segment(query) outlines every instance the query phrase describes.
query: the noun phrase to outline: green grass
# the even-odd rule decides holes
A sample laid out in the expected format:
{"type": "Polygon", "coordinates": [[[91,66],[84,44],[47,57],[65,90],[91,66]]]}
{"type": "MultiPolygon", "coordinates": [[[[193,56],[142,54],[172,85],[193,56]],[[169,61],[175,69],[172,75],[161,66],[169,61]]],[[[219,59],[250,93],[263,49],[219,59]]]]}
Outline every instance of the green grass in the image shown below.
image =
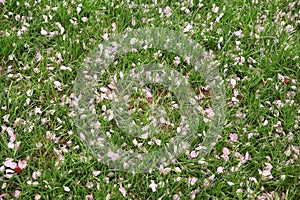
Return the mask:
{"type": "MultiPolygon", "coordinates": [[[[300,141],[299,132],[300,110],[300,63],[299,59],[300,39],[299,13],[300,3],[292,0],[260,1],[203,1],[201,5],[195,2],[191,5],[185,1],[159,1],[155,4],[151,1],[109,1],[77,0],[60,3],[53,1],[17,1],[13,0],[0,3],[0,143],[0,199],[13,199],[19,191],[19,199],[54,199],[84,199],[92,195],[94,199],[179,199],[191,199],[194,193],[196,199],[300,199],[299,151],[300,141]],[[116,34],[123,33],[127,28],[156,27],[167,28],[182,33],[187,24],[193,25],[192,31],[185,33],[215,55],[219,72],[225,81],[227,110],[225,123],[218,142],[211,153],[201,163],[199,157],[191,158],[189,155],[203,139],[202,133],[208,130],[208,124],[201,118],[198,129],[199,138],[192,145],[190,151],[182,154],[174,163],[169,165],[170,172],[163,174],[159,171],[138,174],[116,171],[97,161],[88,150],[80,138],[72,116],[72,100],[74,82],[85,59],[99,43],[103,42],[105,32],[110,39],[116,34]],[[8,167],[3,164],[10,158],[21,167],[19,162],[26,160],[27,164],[20,172],[16,167],[10,172],[8,167]],[[263,177],[259,172],[267,169],[267,162],[272,166],[270,175],[263,177]],[[168,17],[163,12],[169,4],[172,14],[168,17]],[[155,192],[150,189],[151,181],[158,185],[155,192]],[[62,83],[61,90],[55,86],[55,81],[62,83]],[[237,141],[232,141],[233,133],[238,135],[237,141]],[[189,180],[194,177],[198,179],[193,185],[189,180]],[[13,141],[14,147],[10,148],[13,135],[17,138],[13,141]],[[47,35],[40,34],[42,29],[47,30],[47,35]],[[224,154],[229,149],[228,161],[224,154]],[[126,194],[122,195],[120,188],[124,188],[126,194]],[[40,176],[36,178],[35,173],[40,171],[40,176]],[[234,96],[238,101],[232,104],[234,96]],[[65,66],[68,70],[62,70],[61,66],[65,66]],[[236,81],[235,85],[230,84],[232,80],[236,81]],[[51,31],[56,35],[50,36],[51,31]],[[66,187],[71,191],[65,191],[66,187]]],[[[204,83],[203,75],[195,72],[192,67],[182,57],[179,65],[174,64],[175,54],[163,50],[150,49],[134,53],[129,53],[118,58],[109,67],[107,73],[99,78],[98,93],[101,93],[100,87],[107,87],[116,73],[119,79],[120,72],[127,73],[136,66],[151,63],[161,63],[187,76],[190,84],[197,95],[204,94],[198,105],[204,108],[211,107],[209,93],[204,88],[208,83],[204,83]]],[[[146,140],[136,138],[137,142],[150,151],[159,149],[157,138],[163,144],[176,134],[176,127],[180,120],[180,111],[172,108],[172,101],[177,101],[173,93],[162,86],[147,84],[153,96],[149,99],[145,98],[142,88],[132,95],[130,109],[135,110],[134,118],[142,125],[149,123],[150,105],[159,105],[168,109],[168,116],[174,127],[161,127],[161,134],[146,140]]],[[[111,109],[111,101],[106,99],[97,103],[97,117],[101,124],[101,129],[109,133],[112,142],[120,146],[126,144],[122,149],[144,151],[135,144],[134,137],[119,128],[114,120],[108,120],[109,112],[103,111],[102,106],[106,105],[106,110],[111,109]]]]}

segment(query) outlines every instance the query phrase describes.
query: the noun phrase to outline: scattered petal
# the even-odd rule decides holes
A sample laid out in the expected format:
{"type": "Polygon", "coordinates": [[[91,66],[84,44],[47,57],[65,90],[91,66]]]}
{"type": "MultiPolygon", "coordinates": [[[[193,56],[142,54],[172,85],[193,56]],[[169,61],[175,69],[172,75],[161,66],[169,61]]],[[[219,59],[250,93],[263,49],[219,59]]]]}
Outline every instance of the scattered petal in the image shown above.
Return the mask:
{"type": "Polygon", "coordinates": [[[158,185],[156,184],[155,183],[152,179],[151,182],[152,183],[148,186],[151,188],[152,192],[156,192],[156,189],[158,185]]]}
{"type": "Polygon", "coordinates": [[[69,192],[70,192],[70,188],[66,186],[64,187],[64,191],[69,192]]]}

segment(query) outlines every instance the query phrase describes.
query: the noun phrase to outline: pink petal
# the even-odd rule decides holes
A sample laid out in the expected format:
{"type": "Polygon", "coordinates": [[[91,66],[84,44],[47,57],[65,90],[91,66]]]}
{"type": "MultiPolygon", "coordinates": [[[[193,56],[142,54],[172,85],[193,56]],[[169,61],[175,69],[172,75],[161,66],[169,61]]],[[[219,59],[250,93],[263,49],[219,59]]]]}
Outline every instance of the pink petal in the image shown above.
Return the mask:
{"type": "Polygon", "coordinates": [[[222,152],[223,152],[224,155],[229,155],[230,153],[229,149],[225,147],[224,147],[222,152]]]}
{"type": "Polygon", "coordinates": [[[7,177],[8,179],[13,177],[14,173],[14,171],[10,169],[8,169],[4,172],[6,173],[5,175],[6,179],[7,177]]]}
{"type": "Polygon", "coordinates": [[[190,179],[190,184],[193,186],[198,180],[198,178],[194,177],[190,179]]]}
{"type": "Polygon", "coordinates": [[[210,108],[206,109],[203,111],[203,114],[209,114],[207,115],[211,118],[215,115],[214,111],[210,108]]]}
{"type": "Polygon", "coordinates": [[[41,172],[39,171],[35,172],[33,172],[32,176],[35,181],[38,177],[42,176],[41,175],[41,172]]]}
{"type": "Polygon", "coordinates": [[[148,186],[152,189],[152,192],[156,192],[156,189],[158,185],[156,184],[155,183],[152,179],[151,182],[152,183],[148,186]]]}
{"type": "Polygon", "coordinates": [[[27,165],[27,160],[20,160],[22,161],[18,161],[18,166],[22,169],[24,169],[27,165]]]}
{"type": "Polygon", "coordinates": [[[239,140],[238,139],[238,135],[236,134],[230,134],[230,140],[235,141],[239,140]]]}
{"type": "Polygon", "coordinates": [[[126,190],[121,184],[119,190],[125,198],[126,195],[126,190]]]}
{"type": "Polygon", "coordinates": [[[96,176],[97,176],[102,172],[98,171],[93,171],[93,175],[96,176]]]}
{"type": "Polygon", "coordinates": [[[86,195],[86,200],[93,200],[93,195],[86,195]]]}
{"type": "Polygon", "coordinates": [[[209,123],[211,121],[207,118],[203,118],[203,120],[205,123],[209,123]]]}
{"type": "Polygon", "coordinates": [[[299,155],[299,148],[300,147],[296,146],[291,145],[292,149],[296,155],[299,155]]]}
{"type": "Polygon", "coordinates": [[[236,80],[235,79],[231,79],[230,82],[232,86],[232,88],[234,88],[236,84],[236,80]]]}
{"type": "Polygon", "coordinates": [[[20,190],[16,190],[14,193],[14,197],[17,199],[18,199],[21,193],[21,191],[20,190]]]}
{"type": "Polygon", "coordinates": [[[193,150],[190,154],[190,157],[193,158],[197,157],[198,156],[198,152],[194,151],[193,150]]]}
{"type": "Polygon", "coordinates": [[[266,167],[266,169],[271,170],[273,168],[271,164],[269,163],[265,163],[266,167]]]}
{"type": "Polygon", "coordinates": [[[15,169],[15,168],[17,165],[17,163],[12,161],[14,160],[10,158],[7,158],[5,162],[4,161],[4,166],[11,168],[11,169],[15,169]]]}
{"type": "Polygon", "coordinates": [[[162,174],[166,174],[170,172],[171,170],[171,168],[165,168],[161,170],[160,173],[162,174]]]}
{"type": "Polygon", "coordinates": [[[117,160],[119,156],[119,155],[115,153],[110,151],[109,153],[108,151],[108,157],[112,159],[113,160],[117,160]]]}
{"type": "Polygon", "coordinates": [[[217,169],[217,173],[222,173],[223,171],[223,167],[220,167],[220,165],[217,169]]]}
{"type": "Polygon", "coordinates": [[[263,176],[267,176],[271,175],[271,174],[270,170],[263,170],[262,173],[263,176]]]}
{"type": "Polygon", "coordinates": [[[174,194],[176,195],[173,195],[173,200],[180,200],[180,196],[178,194],[174,194]]]}
{"type": "Polygon", "coordinates": [[[150,91],[148,89],[146,92],[146,98],[152,98],[152,95],[150,91]]]}
{"type": "Polygon", "coordinates": [[[11,149],[13,149],[15,146],[13,142],[9,142],[8,144],[8,148],[11,149]]]}

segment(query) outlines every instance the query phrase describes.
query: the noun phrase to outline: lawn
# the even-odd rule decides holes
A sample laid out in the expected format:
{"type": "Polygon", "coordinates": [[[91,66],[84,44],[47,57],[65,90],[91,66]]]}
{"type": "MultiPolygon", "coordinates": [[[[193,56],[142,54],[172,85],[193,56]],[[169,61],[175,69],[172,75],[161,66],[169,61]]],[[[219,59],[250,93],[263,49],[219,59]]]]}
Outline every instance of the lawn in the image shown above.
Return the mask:
{"type": "Polygon", "coordinates": [[[300,161],[299,157],[300,137],[300,1],[290,0],[180,1],[154,0],[150,1],[70,0],[59,1],[43,0],[0,0],[0,187],[0,199],[175,199],[280,199],[295,200],[300,199],[300,161]],[[126,162],[111,150],[119,151],[142,156],[126,162]],[[111,59],[94,61],[105,54],[101,54],[101,47],[111,48],[108,52],[111,59]],[[197,59],[213,61],[212,73],[204,62],[198,67],[197,59]],[[113,51],[113,41],[123,42],[124,49],[113,51]],[[218,87],[213,87],[212,75],[220,77],[218,87]],[[159,155],[167,155],[162,149],[168,149],[171,154],[166,162],[159,155]],[[167,75],[164,84],[156,82],[161,74],[167,75]],[[217,107],[214,100],[219,91],[222,98],[217,107]],[[151,69],[153,74],[161,70],[151,82],[149,75],[151,69]],[[144,43],[147,38],[154,38],[153,45],[144,43]],[[186,132],[185,121],[194,131],[186,132]],[[204,154],[203,145],[212,147],[204,154]],[[177,145],[182,151],[175,153],[177,145]],[[194,138],[179,137],[185,134],[194,138]],[[168,145],[177,142],[173,149],[168,145]],[[165,48],[166,43],[171,44],[170,48],[165,48]],[[103,153],[108,156],[101,161],[103,153]],[[109,143],[113,150],[105,147],[109,143]],[[123,40],[119,36],[128,38],[123,40]]]}

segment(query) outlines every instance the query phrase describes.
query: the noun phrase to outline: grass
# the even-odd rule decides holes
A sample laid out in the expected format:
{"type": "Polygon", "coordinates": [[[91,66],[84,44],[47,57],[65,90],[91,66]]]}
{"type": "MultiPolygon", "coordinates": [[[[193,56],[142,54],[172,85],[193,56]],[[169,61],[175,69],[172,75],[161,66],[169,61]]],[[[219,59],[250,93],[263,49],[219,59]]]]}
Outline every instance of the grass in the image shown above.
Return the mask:
{"type": "MultiPolygon", "coordinates": [[[[300,3],[292,0],[258,1],[207,1],[191,4],[186,1],[139,1],[135,0],[131,2],[79,0],[58,2],[48,1],[4,1],[0,4],[0,103],[1,107],[0,118],[1,131],[0,136],[0,199],[182,199],[300,199],[299,153],[300,139],[299,134],[300,108],[299,104],[300,70],[299,52],[300,46],[299,12],[300,3]],[[226,101],[227,105],[226,120],[218,142],[210,154],[203,160],[191,154],[197,153],[196,147],[203,139],[203,134],[208,128],[209,123],[204,123],[202,114],[199,123],[197,141],[193,141],[192,148],[164,169],[147,173],[133,173],[116,171],[97,161],[81,140],[72,115],[73,106],[72,102],[74,81],[85,59],[97,45],[129,28],[154,27],[167,28],[182,33],[189,23],[193,27],[185,34],[213,53],[226,88],[226,101]]],[[[168,118],[174,126],[162,123],[161,133],[146,140],[133,137],[118,127],[115,121],[116,117],[109,114],[112,104],[107,93],[101,92],[100,87],[107,87],[112,82],[114,73],[120,78],[121,71],[124,75],[137,66],[150,63],[161,63],[187,76],[190,84],[197,95],[204,95],[197,104],[205,109],[211,108],[210,98],[202,74],[197,74],[182,56],[178,65],[174,64],[176,54],[157,49],[149,49],[133,53],[129,53],[118,58],[109,67],[107,73],[100,77],[98,84],[97,117],[111,142],[126,149],[133,149],[137,151],[156,150],[160,148],[159,141],[163,144],[176,134],[176,127],[180,120],[180,112],[172,107],[177,101],[173,93],[158,85],[148,84],[136,91],[130,101],[130,109],[134,114],[135,120],[141,125],[149,124],[148,118],[151,114],[151,105],[160,105],[167,110],[168,118]],[[145,88],[153,94],[151,98],[145,98],[145,88]]]]}

